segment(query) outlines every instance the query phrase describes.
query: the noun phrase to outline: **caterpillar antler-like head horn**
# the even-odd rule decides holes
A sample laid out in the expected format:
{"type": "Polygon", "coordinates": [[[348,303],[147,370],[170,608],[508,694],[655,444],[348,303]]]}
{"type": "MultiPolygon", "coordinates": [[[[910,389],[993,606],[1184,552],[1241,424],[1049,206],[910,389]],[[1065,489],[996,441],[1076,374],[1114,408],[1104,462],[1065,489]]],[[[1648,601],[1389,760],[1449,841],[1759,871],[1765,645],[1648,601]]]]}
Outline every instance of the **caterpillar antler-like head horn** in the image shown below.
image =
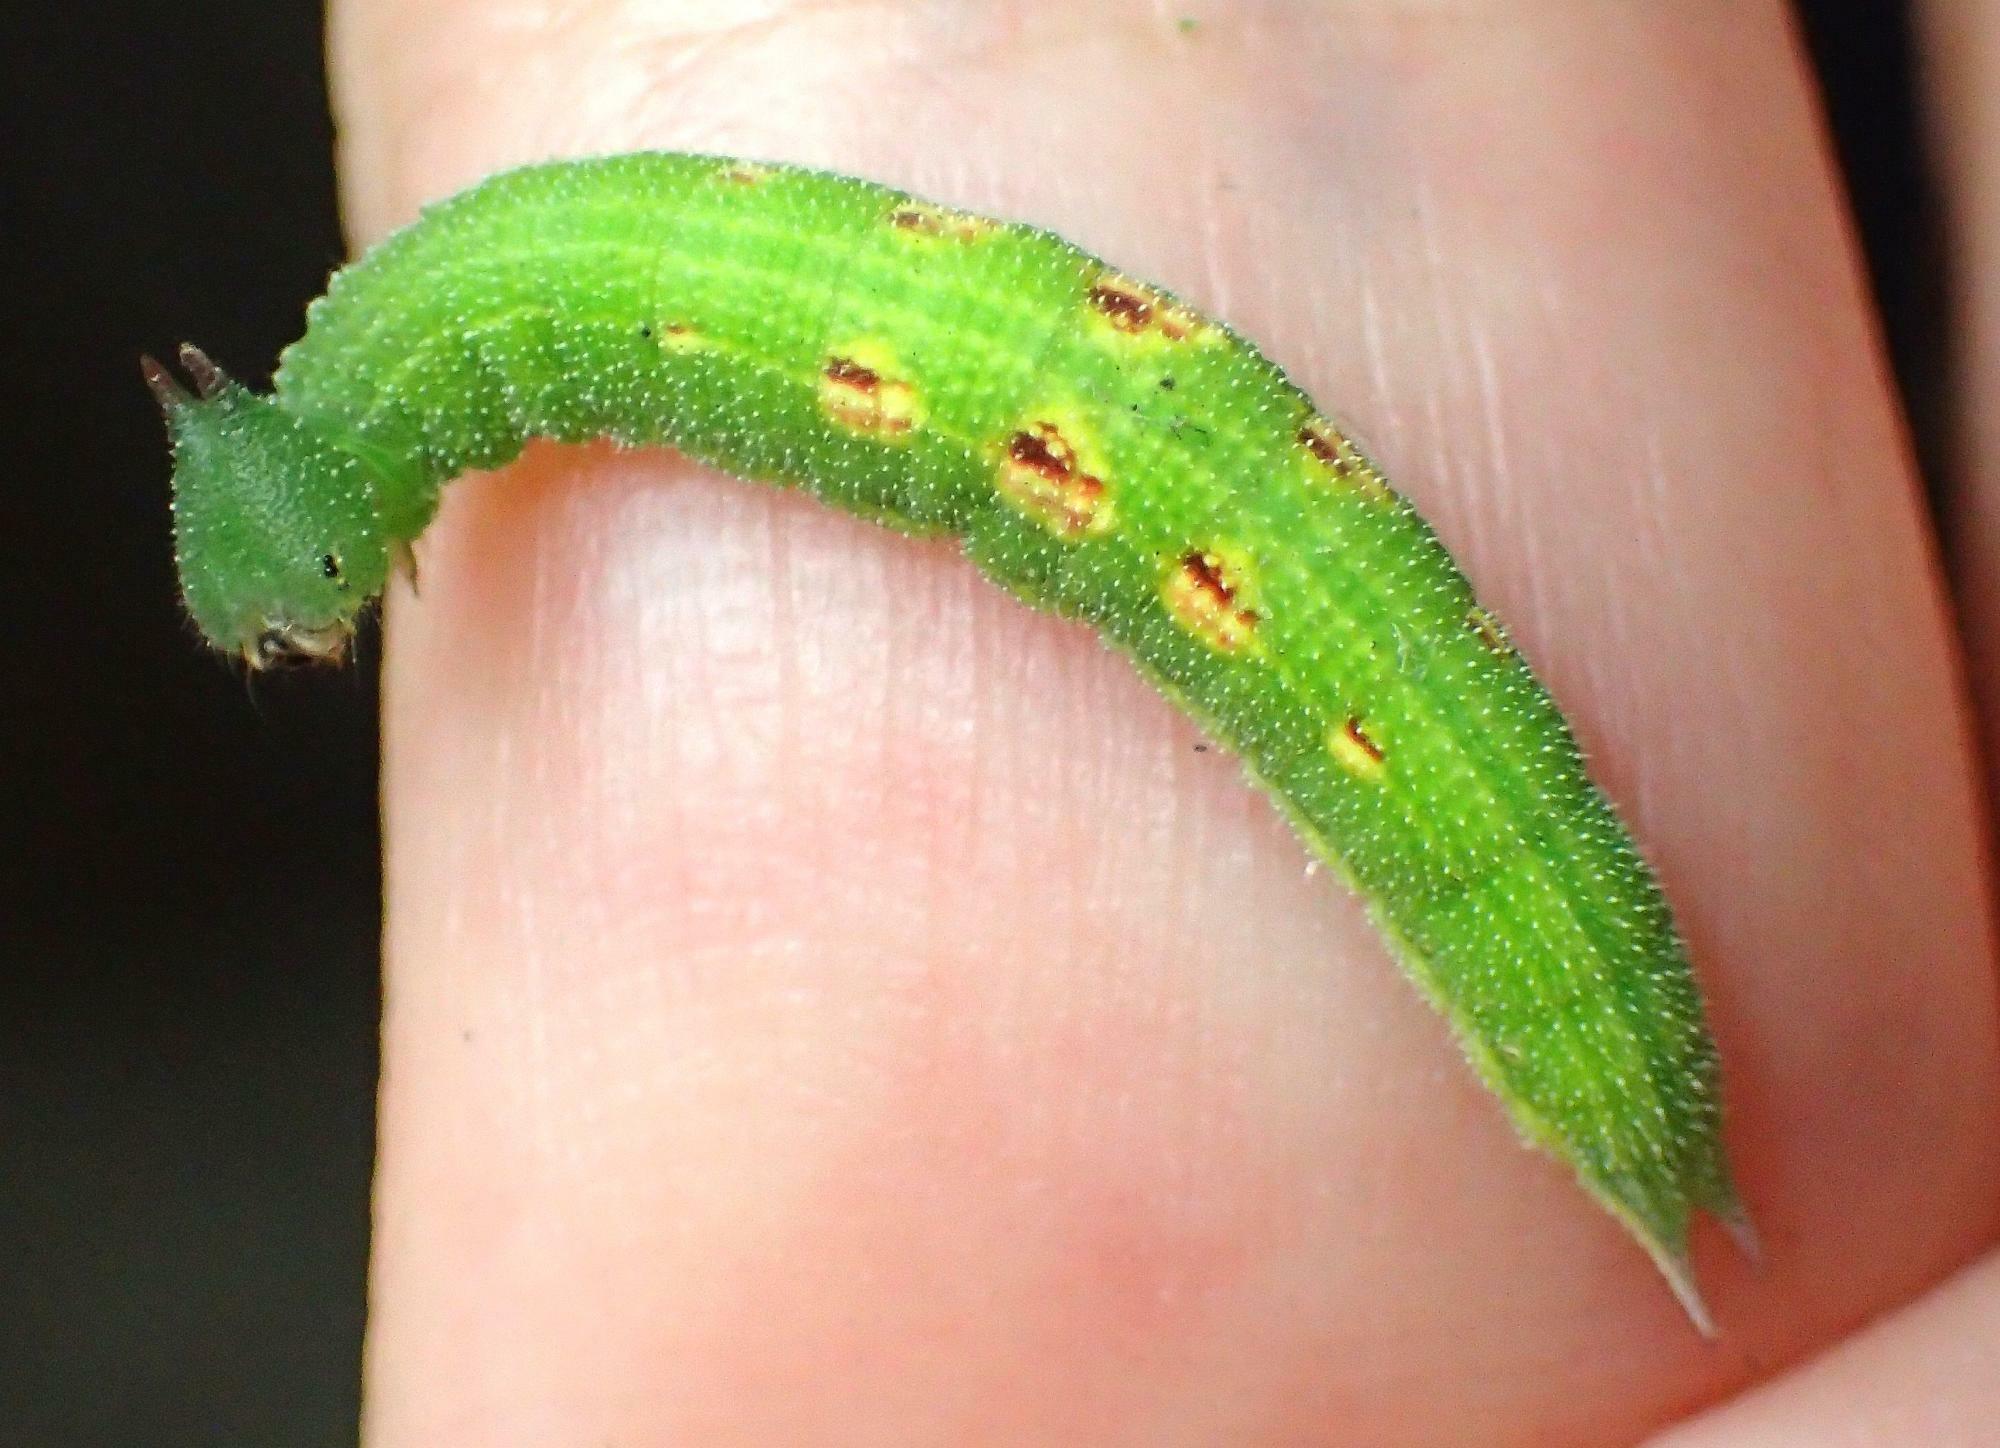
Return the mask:
{"type": "Polygon", "coordinates": [[[142,355],[139,360],[141,372],[150,391],[164,414],[170,417],[178,409],[193,402],[194,398],[166,368],[150,355],[142,355]]]}
{"type": "Polygon", "coordinates": [[[194,382],[198,395],[205,400],[213,398],[227,385],[229,378],[204,352],[192,344],[183,344],[179,351],[179,360],[183,368],[194,382]]]}

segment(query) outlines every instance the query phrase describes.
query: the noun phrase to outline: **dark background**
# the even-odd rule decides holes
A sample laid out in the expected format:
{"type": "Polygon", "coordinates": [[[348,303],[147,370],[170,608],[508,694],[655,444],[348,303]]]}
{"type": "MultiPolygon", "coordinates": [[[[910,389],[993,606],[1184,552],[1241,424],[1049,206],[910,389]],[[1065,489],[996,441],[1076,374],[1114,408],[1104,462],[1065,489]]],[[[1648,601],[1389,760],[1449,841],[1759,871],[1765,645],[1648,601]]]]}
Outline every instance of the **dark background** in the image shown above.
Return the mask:
{"type": "MultiPolygon", "coordinates": [[[[376,1051],[378,894],[372,660],[348,672],[246,682],[205,653],[180,617],[170,566],[164,445],[134,359],[192,336],[255,376],[298,331],[301,308],[340,257],[316,0],[161,0],[133,6],[84,2],[67,7],[8,6],[0,21],[0,143],[6,162],[0,229],[7,313],[0,406],[13,446],[0,492],[0,1087],[0,1441],[27,1445],[350,1444],[356,1440],[376,1051]]],[[[1923,449],[1934,456],[1938,269],[1911,94],[1909,37],[1901,4],[1830,0],[1805,11],[1923,449]]]]}

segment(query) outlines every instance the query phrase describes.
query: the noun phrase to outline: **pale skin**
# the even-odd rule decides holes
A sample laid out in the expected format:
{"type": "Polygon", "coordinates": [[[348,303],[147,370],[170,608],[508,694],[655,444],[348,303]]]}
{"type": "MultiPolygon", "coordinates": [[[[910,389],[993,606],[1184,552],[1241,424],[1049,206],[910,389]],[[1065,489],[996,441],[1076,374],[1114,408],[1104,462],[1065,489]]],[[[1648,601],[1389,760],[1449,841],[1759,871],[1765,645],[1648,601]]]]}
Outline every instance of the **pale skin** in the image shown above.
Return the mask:
{"type": "Polygon", "coordinates": [[[1551,1159],[1522,1149],[1361,914],[1221,755],[1087,633],[1009,603],[954,554],[655,454],[539,450],[504,476],[460,482],[419,547],[421,597],[396,590],[386,652],[387,1005],[366,1417],[371,1444],[723,1443],[1628,1444],[1679,1423],[1679,1446],[1822,1442],[1861,1413],[1885,1442],[1968,1443],[2000,1407],[2000,1033],[1978,779],[1934,546],[1802,69],[1775,2],[1249,5],[541,5],[349,0],[332,17],[343,187],[357,245],[495,168],[552,154],[678,146],[817,163],[1051,227],[1239,325],[1374,446],[1547,677],[1679,907],[1724,1053],[1731,1155],[1765,1247],[1756,1267],[1705,1228],[1695,1250],[1723,1337],[1697,1338],[1638,1250],[1551,1159]]]}

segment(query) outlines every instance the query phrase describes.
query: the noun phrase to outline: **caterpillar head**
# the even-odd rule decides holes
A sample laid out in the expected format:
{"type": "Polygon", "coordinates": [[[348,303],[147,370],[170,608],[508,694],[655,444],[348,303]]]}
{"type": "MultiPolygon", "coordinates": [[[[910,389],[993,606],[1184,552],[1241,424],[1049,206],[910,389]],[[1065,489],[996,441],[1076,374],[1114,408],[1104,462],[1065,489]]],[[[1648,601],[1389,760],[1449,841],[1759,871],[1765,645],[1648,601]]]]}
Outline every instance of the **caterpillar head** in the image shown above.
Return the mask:
{"type": "Polygon", "coordinates": [[[253,670],[299,661],[337,661],[344,657],[360,609],[384,585],[389,561],[377,514],[375,478],[360,458],[304,421],[231,380],[195,348],[187,347],[179,358],[198,389],[192,395],[151,359],[141,359],[146,378],[165,415],[174,453],[174,515],[177,558],[185,606],[213,646],[239,654],[253,670]]]}

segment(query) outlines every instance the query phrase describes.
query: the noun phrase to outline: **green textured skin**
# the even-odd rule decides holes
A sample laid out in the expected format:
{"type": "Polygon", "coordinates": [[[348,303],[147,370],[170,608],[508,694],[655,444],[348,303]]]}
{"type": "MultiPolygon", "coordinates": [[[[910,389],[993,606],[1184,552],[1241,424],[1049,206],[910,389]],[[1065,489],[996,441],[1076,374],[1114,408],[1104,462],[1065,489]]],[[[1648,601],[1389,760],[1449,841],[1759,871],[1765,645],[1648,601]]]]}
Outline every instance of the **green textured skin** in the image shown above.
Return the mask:
{"type": "Polygon", "coordinates": [[[1691,1216],[1701,1208],[1743,1226],[1719,1141],[1717,1061],[1681,944],[1654,878],[1585,768],[1566,722],[1427,526],[1279,369],[1234,334],[1045,231],[953,213],[858,179],[712,157],[648,154],[536,166],[496,177],[442,204],[338,274],[276,372],[274,402],[212,378],[197,401],[160,382],[176,444],[176,528],[188,608],[212,641],[266,663],[272,651],[331,653],[461,470],[505,464],[531,437],[669,444],[733,474],[792,485],[908,532],[955,534],[984,573],[1025,600],[1090,622],[1249,766],[1315,852],[1353,885],[1525,1136],[1555,1152],[1644,1245],[1705,1330],[1686,1252],[1691,1216]]]}

